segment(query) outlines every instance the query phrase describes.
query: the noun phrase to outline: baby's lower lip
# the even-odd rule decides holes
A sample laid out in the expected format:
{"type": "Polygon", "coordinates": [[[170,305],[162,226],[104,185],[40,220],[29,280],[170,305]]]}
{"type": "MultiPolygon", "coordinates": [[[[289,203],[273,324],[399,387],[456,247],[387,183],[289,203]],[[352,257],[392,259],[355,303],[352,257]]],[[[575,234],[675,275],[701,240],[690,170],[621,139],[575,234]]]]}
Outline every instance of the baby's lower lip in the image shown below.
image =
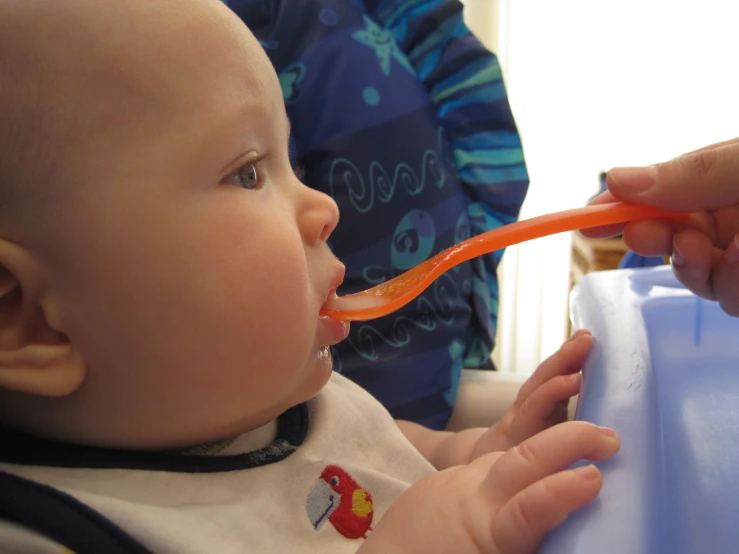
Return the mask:
{"type": "Polygon", "coordinates": [[[321,346],[332,346],[344,340],[348,335],[350,327],[349,323],[337,320],[327,316],[319,316],[321,330],[319,334],[319,338],[321,346]]]}

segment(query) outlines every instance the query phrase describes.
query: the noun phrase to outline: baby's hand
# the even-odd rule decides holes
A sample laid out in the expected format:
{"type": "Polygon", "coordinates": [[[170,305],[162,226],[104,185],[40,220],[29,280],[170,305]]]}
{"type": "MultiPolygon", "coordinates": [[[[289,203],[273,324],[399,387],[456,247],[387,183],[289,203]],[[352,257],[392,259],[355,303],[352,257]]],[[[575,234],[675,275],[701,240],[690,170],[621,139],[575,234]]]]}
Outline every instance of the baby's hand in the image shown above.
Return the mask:
{"type": "Polygon", "coordinates": [[[566,469],[579,459],[602,460],[612,457],[621,445],[615,432],[584,422],[565,422],[542,432],[504,453],[492,453],[481,456],[468,465],[455,467],[432,475],[416,483],[395,501],[360,549],[359,553],[406,554],[420,553],[429,554],[523,554],[534,553],[546,535],[575,511],[594,499],[602,486],[602,476],[594,466],[581,467],[574,470],[566,469]]]}
{"type": "Polygon", "coordinates": [[[521,388],[514,403],[507,411],[501,420],[482,435],[473,449],[471,460],[483,454],[496,451],[505,451],[541,431],[567,420],[568,400],[579,392],[581,381],[580,369],[593,344],[592,336],[585,330],[579,330],[554,354],[543,362],[521,388]]]}

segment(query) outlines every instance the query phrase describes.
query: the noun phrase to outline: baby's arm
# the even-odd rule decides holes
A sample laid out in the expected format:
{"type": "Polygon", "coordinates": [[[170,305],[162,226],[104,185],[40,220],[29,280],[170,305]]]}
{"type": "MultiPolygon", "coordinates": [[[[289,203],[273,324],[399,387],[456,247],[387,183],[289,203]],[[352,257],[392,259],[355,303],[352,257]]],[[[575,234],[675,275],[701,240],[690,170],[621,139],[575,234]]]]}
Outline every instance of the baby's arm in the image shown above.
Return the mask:
{"type": "Polygon", "coordinates": [[[593,344],[592,336],[586,331],[582,330],[574,334],[558,351],[543,362],[521,388],[514,403],[499,422],[488,429],[470,429],[457,433],[433,431],[415,423],[397,420],[399,428],[414,446],[438,469],[442,469],[468,463],[484,453],[507,450],[543,430],[566,420],[568,400],[578,393],[581,381],[580,370],[585,358],[593,344]]]}
{"type": "Polygon", "coordinates": [[[436,469],[440,470],[459,465],[467,464],[473,459],[472,454],[479,440],[489,429],[477,428],[469,429],[458,432],[437,431],[431,430],[416,423],[403,420],[395,420],[398,426],[406,437],[415,447],[436,469]]]}
{"type": "Polygon", "coordinates": [[[602,474],[592,465],[571,470],[566,468],[580,459],[602,460],[612,457],[621,445],[614,432],[583,422],[565,422],[540,433],[504,453],[499,452],[482,455],[469,464],[453,468],[428,476],[411,487],[395,501],[359,550],[359,554],[448,554],[533,554],[547,534],[566,519],[568,515],[594,499],[602,486],[602,474]]]}

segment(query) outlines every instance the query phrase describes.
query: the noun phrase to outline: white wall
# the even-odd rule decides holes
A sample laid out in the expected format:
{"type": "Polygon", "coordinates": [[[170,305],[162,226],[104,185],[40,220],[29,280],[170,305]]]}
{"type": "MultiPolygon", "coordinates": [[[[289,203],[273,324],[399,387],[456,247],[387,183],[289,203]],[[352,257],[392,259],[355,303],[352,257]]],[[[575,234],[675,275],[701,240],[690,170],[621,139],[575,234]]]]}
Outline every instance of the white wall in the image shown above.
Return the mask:
{"type": "MultiPolygon", "coordinates": [[[[531,179],[529,194],[522,213],[522,218],[581,205],[596,191],[598,173],[616,165],[644,164],[662,160],[708,143],[739,135],[739,4],[725,0],[621,0],[617,1],[593,0],[466,0],[469,24],[500,57],[514,114],[521,132],[531,179]]],[[[508,250],[504,259],[498,362],[504,370],[530,371],[561,343],[566,327],[570,241],[566,234],[531,242],[508,250]]]]}
{"type": "Polygon", "coordinates": [[[500,41],[499,30],[501,27],[500,22],[499,11],[501,7],[498,0],[460,0],[465,7],[465,22],[473,33],[490,49],[495,51],[500,41]]]}

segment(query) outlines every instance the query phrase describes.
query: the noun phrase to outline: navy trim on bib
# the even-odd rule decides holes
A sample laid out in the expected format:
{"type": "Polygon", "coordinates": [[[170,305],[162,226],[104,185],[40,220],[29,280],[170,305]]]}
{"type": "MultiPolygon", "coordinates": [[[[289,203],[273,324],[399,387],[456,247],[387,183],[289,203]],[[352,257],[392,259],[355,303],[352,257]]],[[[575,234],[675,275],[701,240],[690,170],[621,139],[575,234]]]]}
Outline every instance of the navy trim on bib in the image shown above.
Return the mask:
{"type": "Polygon", "coordinates": [[[151,552],[105,517],[68,495],[53,488],[0,471],[0,518],[17,523],[70,549],[77,554],[151,554],[151,552]]]}
{"type": "Polygon", "coordinates": [[[211,456],[187,455],[158,452],[138,452],[73,445],[45,440],[5,430],[0,430],[0,443],[3,447],[0,453],[0,461],[13,464],[55,467],[102,469],[122,469],[194,473],[211,473],[246,469],[263,466],[283,460],[302,444],[308,431],[309,421],[307,405],[301,404],[289,409],[278,418],[277,436],[271,444],[261,449],[237,455],[211,456]]]}

